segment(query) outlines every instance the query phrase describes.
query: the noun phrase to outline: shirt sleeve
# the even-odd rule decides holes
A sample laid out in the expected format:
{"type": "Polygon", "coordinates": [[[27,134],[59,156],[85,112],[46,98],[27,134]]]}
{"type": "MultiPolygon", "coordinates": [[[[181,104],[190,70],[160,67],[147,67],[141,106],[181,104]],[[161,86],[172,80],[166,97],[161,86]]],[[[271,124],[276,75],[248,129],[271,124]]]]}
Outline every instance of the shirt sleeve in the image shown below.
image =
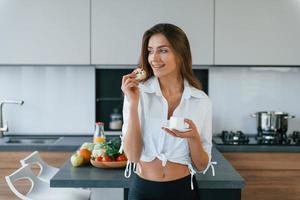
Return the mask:
{"type": "MultiPolygon", "coordinates": [[[[129,118],[129,104],[128,99],[124,94],[123,108],[122,115],[123,113],[123,117],[122,134],[123,138],[126,134],[128,129],[128,121],[131,120],[127,118],[129,118]]],[[[138,114],[140,122],[141,125],[141,101],[139,101],[138,106],[138,114]]]]}
{"type": "MultiPolygon", "coordinates": [[[[120,137],[121,139],[121,145],[119,149],[119,153],[122,153],[123,152],[124,142],[124,137],[127,133],[128,127],[128,121],[130,120],[129,117],[129,104],[128,100],[126,96],[124,96],[123,107],[123,112],[122,110],[123,117],[122,134],[120,137]]],[[[138,110],[139,120],[141,116],[141,106],[139,101],[138,108],[138,110]]],[[[141,123],[141,120],[140,121],[141,123]]]]}
{"type": "MultiPolygon", "coordinates": [[[[208,155],[209,159],[208,166],[205,168],[209,167],[211,160],[212,139],[212,104],[210,98],[208,102],[207,100],[205,116],[202,127],[200,129],[200,136],[203,148],[208,155]]],[[[205,171],[204,169],[203,171],[205,171]]]]}
{"type": "Polygon", "coordinates": [[[128,109],[129,105],[128,100],[126,96],[127,95],[124,95],[123,108],[122,115],[123,113],[123,119],[122,132],[122,136],[125,136],[126,132],[127,134],[128,124],[129,108],[128,109]]]}

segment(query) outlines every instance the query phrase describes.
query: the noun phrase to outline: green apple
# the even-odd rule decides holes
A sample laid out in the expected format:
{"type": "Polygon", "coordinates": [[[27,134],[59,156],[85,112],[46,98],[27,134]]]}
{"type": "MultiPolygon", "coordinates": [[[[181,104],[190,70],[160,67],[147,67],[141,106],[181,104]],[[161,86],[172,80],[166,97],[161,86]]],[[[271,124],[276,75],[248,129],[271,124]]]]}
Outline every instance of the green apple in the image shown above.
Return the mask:
{"type": "Polygon", "coordinates": [[[73,154],[71,158],[71,164],[75,167],[77,167],[83,164],[84,163],[84,159],[81,155],[75,154],[73,154]]]}

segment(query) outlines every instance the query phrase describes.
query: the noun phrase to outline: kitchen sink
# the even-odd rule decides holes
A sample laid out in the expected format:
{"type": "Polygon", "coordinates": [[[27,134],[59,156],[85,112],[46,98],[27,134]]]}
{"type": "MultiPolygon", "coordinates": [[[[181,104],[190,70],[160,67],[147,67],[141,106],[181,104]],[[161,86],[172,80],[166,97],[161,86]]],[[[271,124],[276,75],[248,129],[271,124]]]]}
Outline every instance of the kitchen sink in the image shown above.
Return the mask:
{"type": "Polygon", "coordinates": [[[59,137],[11,137],[4,143],[11,144],[53,144],[61,138],[59,137]]]}

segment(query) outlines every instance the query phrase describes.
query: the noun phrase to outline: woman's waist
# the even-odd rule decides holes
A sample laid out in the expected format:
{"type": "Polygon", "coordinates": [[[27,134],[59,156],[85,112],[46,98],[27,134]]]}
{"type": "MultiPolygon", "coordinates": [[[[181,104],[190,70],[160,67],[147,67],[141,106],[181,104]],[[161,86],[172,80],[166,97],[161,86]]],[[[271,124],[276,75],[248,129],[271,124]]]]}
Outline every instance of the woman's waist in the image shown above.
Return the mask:
{"type": "Polygon", "coordinates": [[[181,164],[186,165],[190,164],[191,162],[190,156],[188,151],[186,152],[176,151],[161,153],[154,153],[158,151],[154,151],[147,149],[143,149],[143,151],[141,153],[140,161],[149,162],[154,160],[157,159],[160,161],[161,165],[166,165],[164,164],[168,161],[172,163],[177,163],[181,164]]]}
{"type": "Polygon", "coordinates": [[[150,162],[146,162],[141,160],[138,164],[138,168],[137,172],[139,176],[145,179],[153,181],[169,181],[176,180],[180,178],[184,177],[190,174],[188,167],[188,165],[167,161],[163,167],[163,163],[160,159],[156,158],[150,162]]]}

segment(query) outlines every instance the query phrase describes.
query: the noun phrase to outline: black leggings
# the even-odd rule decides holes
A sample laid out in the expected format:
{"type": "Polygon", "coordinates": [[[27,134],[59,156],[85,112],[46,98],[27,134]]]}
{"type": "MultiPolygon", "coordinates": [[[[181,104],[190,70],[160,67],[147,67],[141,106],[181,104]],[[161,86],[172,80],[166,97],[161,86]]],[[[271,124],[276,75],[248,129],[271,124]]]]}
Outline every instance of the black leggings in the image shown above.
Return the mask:
{"type": "Polygon", "coordinates": [[[144,179],[133,173],[133,179],[130,186],[129,191],[128,200],[195,200],[199,200],[198,188],[195,176],[193,178],[194,190],[191,189],[191,177],[190,175],[180,179],[172,181],[162,182],[152,181],[144,179]]]}

